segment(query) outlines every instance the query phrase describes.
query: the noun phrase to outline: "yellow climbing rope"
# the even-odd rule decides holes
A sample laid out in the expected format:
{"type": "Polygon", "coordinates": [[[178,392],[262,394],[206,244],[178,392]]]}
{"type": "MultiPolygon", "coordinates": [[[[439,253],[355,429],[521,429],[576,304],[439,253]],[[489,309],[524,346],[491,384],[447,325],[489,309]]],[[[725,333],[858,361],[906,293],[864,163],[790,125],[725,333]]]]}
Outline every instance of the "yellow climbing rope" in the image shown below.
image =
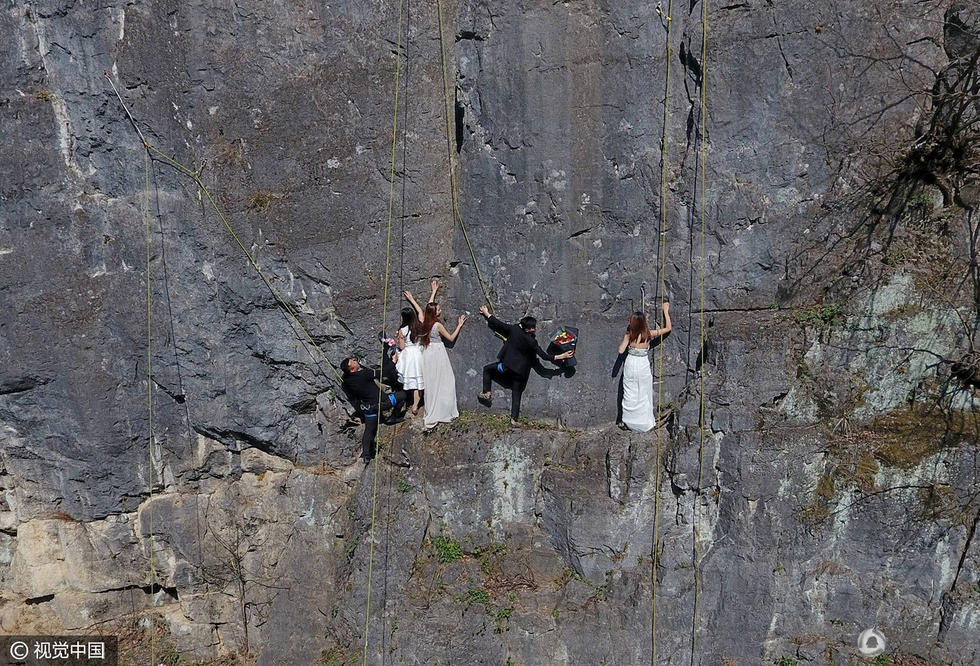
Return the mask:
{"type": "MultiPolygon", "coordinates": [[[[665,272],[666,268],[666,220],[668,141],[669,131],[670,70],[671,54],[670,40],[671,36],[673,0],[669,1],[666,19],[666,40],[665,44],[666,60],[661,172],[660,259],[660,308],[662,312],[666,296],[665,272]]],[[[657,572],[659,560],[658,544],[659,536],[660,489],[662,445],[661,438],[661,423],[656,428],[655,491],[655,508],[651,565],[651,577],[652,615],[651,622],[652,664],[657,665],[657,639],[656,632],[657,610],[657,572]]],[[[664,345],[662,340],[658,350],[658,406],[657,410],[658,420],[663,412],[663,391],[664,345]]]]}
{"type": "MultiPolygon", "coordinates": [[[[395,176],[397,136],[397,127],[402,49],[403,0],[399,0],[395,73],[395,89],[393,110],[391,158],[385,268],[382,305],[381,332],[385,331],[389,283],[395,176]]],[[[368,664],[368,653],[373,573],[373,558],[374,552],[377,503],[378,474],[379,464],[375,462],[372,486],[372,507],[369,542],[369,554],[363,646],[363,666],[368,664]]],[[[384,390],[379,382],[378,408],[377,412],[378,426],[376,437],[380,437],[382,421],[382,402],[384,398],[384,390]]],[[[383,341],[379,366],[383,371],[385,350],[383,341]]]]}
{"type": "MultiPolygon", "coordinates": [[[[146,308],[147,370],[148,440],[148,490],[147,511],[148,533],[148,561],[150,577],[150,594],[151,604],[157,581],[153,551],[153,525],[152,506],[154,482],[155,449],[153,407],[152,350],[152,328],[151,265],[151,241],[149,174],[150,155],[144,149],[144,204],[143,211],[146,246],[146,308]]],[[[151,663],[155,663],[155,650],[154,627],[151,619],[149,630],[150,658],[151,663]]]]}
{"type": "Polygon", "coordinates": [[[699,454],[698,461],[697,492],[694,498],[692,528],[693,538],[692,543],[694,586],[691,656],[692,666],[696,663],[697,647],[698,616],[701,586],[701,571],[699,538],[700,526],[700,513],[698,509],[702,482],[705,439],[705,318],[705,278],[707,258],[705,252],[706,220],[706,163],[707,153],[706,136],[707,86],[707,47],[708,27],[707,0],[701,0],[702,4],[701,84],[700,95],[700,149],[699,153],[700,165],[700,274],[699,287],[700,295],[699,322],[700,326],[699,413],[699,454]]]}
{"type": "Polygon", "coordinates": [[[449,94],[448,67],[445,42],[442,0],[437,0],[437,8],[439,27],[440,48],[446,117],[446,133],[453,215],[455,219],[459,224],[469,251],[478,279],[490,312],[494,313],[494,306],[477,259],[462,215],[459,208],[458,179],[455,158],[452,143],[452,118],[449,94]]]}
{"type": "Polygon", "coordinates": [[[209,190],[201,180],[199,174],[166,154],[152,144],[146,144],[146,148],[157,156],[163,161],[177,170],[192,178],[205,196],[229,233],[281,306],[306,337],[306,341],[314,347],[333,372],[338,381],[342,381],[342,377],[337,369],[314,339],[311,333],[302,323],[293,309],[285,300],[273,284],[271,279],[262,269],[236,233],[227,218],[218,206],[209,190]]]}
{"type": "Polygon", "coordinates": [[[338,381],[342,381],[342,377],[337,369],[314,339],[310,332],[302,323],[294,311],[288,304],[242,242],[226,217],[219,207],[208,189],[201,180],[199,173],[186,166],[147,141],[112,80],[110,73],[107,70],[104,74],[131,123],[141,140],[145,150],[149,153],[156,155],[159,159],[179,172],[189,176],[203,193],[228,232],[281,306],[306,337],[307,341],[314,347],[333,372],[338,381]]]}

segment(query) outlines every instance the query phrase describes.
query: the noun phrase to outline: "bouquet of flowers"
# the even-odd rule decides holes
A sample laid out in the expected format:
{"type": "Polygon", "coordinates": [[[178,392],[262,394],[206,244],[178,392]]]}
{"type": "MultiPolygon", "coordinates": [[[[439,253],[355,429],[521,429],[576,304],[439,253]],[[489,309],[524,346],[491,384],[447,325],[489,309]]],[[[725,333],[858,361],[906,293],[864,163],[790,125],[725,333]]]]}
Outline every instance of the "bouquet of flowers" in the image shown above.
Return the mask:
{"type": "MultiPolygon", "coordinates": [[[[549,345],[547,351],[551,354],[558,354],[575,350],[578,342],[578,329],[573,327],[568,327],[562,326],[551,336],[549,345]]],[[[576,363],[576,359],[574,357],[557,362],[567,367],[574,367],[576,363]]]]}
{"type": "Polygon", "coordinates": [[[382,343],[384,350],[388,357],[394,360],[399,351],[396,340],[391,337],[386,337],[383,332],[379,332],[378,337],[379,341],[382,343]]]}

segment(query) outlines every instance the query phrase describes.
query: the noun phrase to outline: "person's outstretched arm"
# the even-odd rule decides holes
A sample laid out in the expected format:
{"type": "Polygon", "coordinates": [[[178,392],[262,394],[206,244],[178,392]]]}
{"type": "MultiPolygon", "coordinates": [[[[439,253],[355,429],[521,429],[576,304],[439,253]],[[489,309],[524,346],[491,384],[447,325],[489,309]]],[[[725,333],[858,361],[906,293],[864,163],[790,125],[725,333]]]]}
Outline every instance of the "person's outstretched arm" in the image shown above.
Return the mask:
{"type": "Polygon", "coordinates": [[[480,313],[486,318],[488,325],[492,330],[505,336],[510,334],[510,325],[498,319],[489,313],[489,308],[485,305],[480,305],[480,313]]]}
{"type": "Polygon", "coordinates": [[[538,356],[539,356],[543,359],[553,362],[563,360],[569,358],[574,355],[574,351],[572,350],[556,355],[552,355],[540,347],[540,346],[535,340],[535,350],[538,356]]]}
{"type": "Polygon", "coordinates": [[[669,310],[670,302],[664,302],[663,307],[663,311],[665,322],[665,327],[651,331],[651,337],[654,338],[665,335],[672,330],[672,325],[669,310]]]}
{"type": "Polygon", "coordinates": [[[417,316],[420,322],[424,319],[424,311],[414,298],[410,291],[407,290],[403,292],[405,297],[414,308],[416,311],[417,316]]]}
{"type": "Polygon", "coordinates": [[[438,280],[434,279],[430,282],[431,288],[431,293],[429,298],[428,303],[434,302],[439,286],[438,280]]]}
{"type": "Polygon", "coordinates": [[[447,329],[439,322],[436,327],[440,335],[445,339],[454,343],[462,327],[466,320],[466,315],[460,315],[458,319],[456,328],[452,333],[448,333],[447,329]]]}

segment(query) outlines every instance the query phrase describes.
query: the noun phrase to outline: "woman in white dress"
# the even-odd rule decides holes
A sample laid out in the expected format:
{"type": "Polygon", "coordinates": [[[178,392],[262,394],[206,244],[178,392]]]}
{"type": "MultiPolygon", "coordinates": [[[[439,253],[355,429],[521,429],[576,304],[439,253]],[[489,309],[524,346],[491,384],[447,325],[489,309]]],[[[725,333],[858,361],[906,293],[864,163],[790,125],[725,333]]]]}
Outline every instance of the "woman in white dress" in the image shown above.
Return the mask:
{"type": "Polygon", "coordinates": [[[433,280],[430,301],[423,312],[409,291],[404,293],[418,312],[422,312],[419,341],[423,349],[421,357],[422,373],[425,391],[424,428],[430,429],[440,422],[449,422],[458,417],[454,373],[443,341],[455,341],[463,324],[466,320],[465,315],[460,315],[455,329],[451,334],[440,321],[441,307],[434,300],[438,287],[438,282],[433,280]]]}
{"type": "Polygon", "coordinates": [[[627,352],[623,374],[622,423],[632,431],[646,432],[656,426],[654,412],[653,389],[653,379],[648,354],[652,341],[670,332],[672,327],[669,312],[669,303],[665,302],[663,308],[665,323],[664,328],[650,330],[645,315],[641,312],[634,312],[630,318],[628,330],[619,346],[619,354],[627,352]]]}
{"type": "Polygon", "coordinates": [[[402,321],[398,331],[397,340],[397,346],[400,351],[396,365],[399,381],[403,386],[405,390],[411,392],[412,397],[411,412],[414,417],[418,414],[421,392],[425,388],[422,373],[421,359],[422,355],[422,348],[418,341],[420,323],[413,307],[406,307],[401,310],[402,321]]]}

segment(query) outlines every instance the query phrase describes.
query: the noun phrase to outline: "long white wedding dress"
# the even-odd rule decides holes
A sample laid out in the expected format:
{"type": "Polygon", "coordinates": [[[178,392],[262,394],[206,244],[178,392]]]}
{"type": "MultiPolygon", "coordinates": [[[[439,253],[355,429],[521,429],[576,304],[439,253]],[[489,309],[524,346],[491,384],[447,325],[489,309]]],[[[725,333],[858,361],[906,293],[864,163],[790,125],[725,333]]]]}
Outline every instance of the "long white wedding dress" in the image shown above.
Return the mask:
{"type": "Polygon", "coordinates": [[[450,422],[459,416],[457,405],[454,372],[443,340],[434,325],[430,333],[430,344],[423,349],[421,359],[422,373],[425,390],[424,428],[428,429],[440,422],[450,422]]]}
{"type": "Polygon", "coordinates": [[[623,371],[623,384],[622,417],[623,422],[631,431],[647,432],[656,426],[654,412],[653,389],[653,378],[648,357],[649,349],[640,349],[629,347],[623,371]]]}
{"type": "Polygon", "coordinates": [[[405,347],[401,352],[396,366],[399,380],[406,390],[425,389],[422,372],[422,355],[423,349],[421,344],[412,341],[409,327],[405,326],[398,331],[405,337],[405,347]]]}

